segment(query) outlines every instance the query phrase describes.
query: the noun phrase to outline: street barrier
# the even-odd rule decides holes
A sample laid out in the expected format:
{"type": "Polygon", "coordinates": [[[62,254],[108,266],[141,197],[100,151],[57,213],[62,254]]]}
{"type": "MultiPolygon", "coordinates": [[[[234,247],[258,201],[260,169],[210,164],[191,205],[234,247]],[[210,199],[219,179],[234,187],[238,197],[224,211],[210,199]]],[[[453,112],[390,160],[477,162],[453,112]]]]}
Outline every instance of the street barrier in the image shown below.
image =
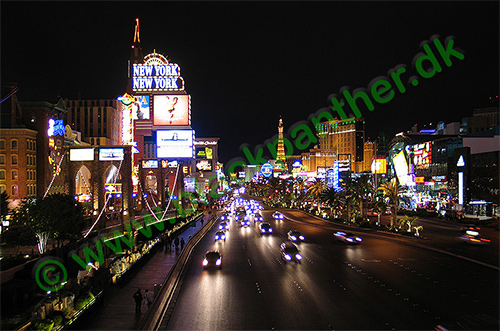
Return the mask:
{"type": "Polygon", "coordinates": [[[185,268],[185,264],[188,260],[194,248],[204,236],[212,227],[219,218],[214,216],[211,220],[191,237],[186,244],[180,255],[176,261],[162,285],[158,295],[154,299],[138,329],[141,330],[158,330],[160,327],[165,317],[168,308],[173,298],[173,295],[179,283],[179,281],[185,268]]]}

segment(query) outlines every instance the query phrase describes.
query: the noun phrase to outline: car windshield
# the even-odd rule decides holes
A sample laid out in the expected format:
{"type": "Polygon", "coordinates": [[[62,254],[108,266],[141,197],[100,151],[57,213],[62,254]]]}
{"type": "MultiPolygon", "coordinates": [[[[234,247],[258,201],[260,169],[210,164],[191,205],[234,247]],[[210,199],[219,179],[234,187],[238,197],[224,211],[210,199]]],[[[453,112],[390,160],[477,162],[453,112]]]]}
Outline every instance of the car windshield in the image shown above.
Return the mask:
{"type": "Polygon", "coordinates": [[[295,247],[286,247],[284,251],[286,252],[284,253],[293,254],[298,253],[298,249],[295,247]]]}
{"type": "Polygon", "coordinates": [[[220,256],[220,254],[216,252],[211,252],[206,254],[206,258],[210,260],[215,260],[219,258],[220,256]]]}

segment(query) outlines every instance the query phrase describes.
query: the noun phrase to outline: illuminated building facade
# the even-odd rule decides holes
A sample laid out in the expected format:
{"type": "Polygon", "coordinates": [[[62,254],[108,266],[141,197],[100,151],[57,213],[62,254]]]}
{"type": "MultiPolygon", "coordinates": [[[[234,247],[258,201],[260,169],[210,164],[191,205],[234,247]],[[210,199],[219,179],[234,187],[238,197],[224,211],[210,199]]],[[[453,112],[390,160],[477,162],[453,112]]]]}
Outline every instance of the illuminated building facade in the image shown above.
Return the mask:
{"type": "Polygon", "coordinates": [[[344,120],[334,120],[320,123],[315,127],[318,134],[318,145],[313,149],[308,152],[302,154],[302,162],[306,169],[310,171],[316,171],[320,167],[329,168],[333,166],[335,161],[340,161],[347,160],[350,164],[350,170],[354,172],[361,172],[370,171],[372,157],[375,151],[374,143],[370,142],[365,142],[364,119],[351,118],[344,120]]]}

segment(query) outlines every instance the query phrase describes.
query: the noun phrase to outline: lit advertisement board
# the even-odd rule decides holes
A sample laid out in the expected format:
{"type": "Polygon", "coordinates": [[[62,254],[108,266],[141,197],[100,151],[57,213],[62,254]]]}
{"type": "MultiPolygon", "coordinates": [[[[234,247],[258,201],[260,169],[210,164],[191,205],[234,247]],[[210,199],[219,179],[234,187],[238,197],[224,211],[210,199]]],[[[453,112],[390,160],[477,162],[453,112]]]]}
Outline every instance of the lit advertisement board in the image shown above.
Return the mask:
{"type": "Polygon", "coordinates": [[[195,157],[198,159],[213,159],[213,149],[208,147],[196,147],[195,150],[195,157]]]}
{"type": "Polygon", "coordinates": [[[157,158],[193,158],[193,142],[194,130],[156,130],[157,142],[157,158]]]}
{"type": "Polygon", "coordinates": [[[406,146],[406,151],[409,157],[413,164],[419,168],[427,168],[432,162],[432,141],[423,143],[409,146],[406,146]]]}
{"type": "Polygon", "coordinates": [[[134,120],[141,119],[150,119],[150,96],[148,95],[139,95],[134,97],[135,101],[132,105],[132,117],[134,120]]]}
{"type": "Polygon", "coordinates": [[[158,160],[142,160],[142,168],[158,168],[159,162],[158,164],[158,160]]]}
{"type": "Polygon", "coordinates": [[[166,57],[161,54],[154,52],[145,56],[144,63],[134,63],[132,69],[132,87],[133,91],[175,91],[184,90],[184,81],[180,74],[180,67],[174,63],[169,63],[166,57]]]}
{"type": "Polygon", "coordinates": [[[380,159],[377,159],[373,160],[371,167],[372,173],[375,174],[386,174],[387,170],[387,160],[384,158],[380,159]]]}
{"type": "Polygon", "coordinates": [[[392,159],[396,173],[397,176],[401,185],[412,185],[412,181],[414,184],[414,182],[409,174],[408,169],[408,164],[405,156],[404,151],[401,151],[392,159]]]}
{"type": "Polygon", "coordinates": [[[93,161],[94,159],[94,149],[92,148],[84,148],[82,149],[70,149],[70,161],[93,161]]]}
{"type": "Polygon", "coordinates": [[[196,168],[200,171],[212,171],[212,166],[211,161],[207,160],[198,160],[196,164],[196,168]]]}
{"type": "Polygon", "coordinates": [[[122,148],[103,148],[99,149],[99,161],[108,161],[123,160],[124,158],[124,149],[122,148]]]}
{"type": "Polygon", "coordinates": [[[153,125],[173,125],[177,126],[186,125],[186,126],[191,124],[190,111],[190,95],[153,95],[153,125]]]}
{"type": "Polygon", "coordinates": [[[196,178],[192,177],[185,177],[184,180],[184,191],[194,193],[196,190],[196,178]]]}

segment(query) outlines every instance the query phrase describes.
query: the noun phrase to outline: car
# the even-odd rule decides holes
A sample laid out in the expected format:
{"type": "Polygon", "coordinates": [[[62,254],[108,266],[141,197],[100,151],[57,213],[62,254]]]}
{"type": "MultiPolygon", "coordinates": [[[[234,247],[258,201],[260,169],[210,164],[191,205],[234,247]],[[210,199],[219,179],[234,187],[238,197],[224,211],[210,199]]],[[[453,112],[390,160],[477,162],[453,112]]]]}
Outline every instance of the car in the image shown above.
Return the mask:
{"type": "Polygon", "coordinates": [[[225,222],[221,222],[218,227],[219,230],[224,231],[229,230],[229,225],[228,223],[224,221],[225,222]]]}
{"type": "Polygon", "coordinates": [[[226,234],[222,231],[217,231],[214,238],[214,241],[222,240],[225,241],[226,239],[226,234]]]}
{"type": "Polygon", "coordinates": [[[358,244],[363,241],[362,240],[360,237],[352,233],[340,231],[337,231],[334,235],[337,239],[338,240],[348,244],[358,244]]]}
{"type": "Polygon", "coordinates": [[[475,231],[479,231],[481,228],[475,225],[471,224],[467,225],[466,225],[460,228],[461,231],[465,231],[470,230],[475,231]]]}
{"type": "Polygon", "coordinates": [[[247,227],[251,225],[251,224],[250,220],[245,220],[245,219],[240,222],[242,228],[243,227],[247,227]]]}
{"type": "Polygon", "coordinates": [[[273,218],[276,220],[282,220],[284,219],[284,215],[281,213],[277,211],[276,210],[273,214],[273,218]]]}
{"type": "Polygon", "coordinates": [[[260,224],[260,230],[261,234],[269,234],[273,232],[273,229],[269,223],[265,222],[264,222],[260,224]]]}
{"type": "Polygon", "coordinates": [[[491,242],[491,240],[484,238],[482,238],[478,230],[466,230],[463,235],[459,237],[462,241],[469,244],[478,245],[483,245],[487,244],[491,242]]]}
{"type": "Polygon", "coordinates": [[[207,252],[204,257],[202,264],[205,270],[206,269],[215,267],[221,269],[222,267],[222,255],[218,252],[220,251],[207,251],[207,252]]]}
{"type": "Polygon", "coordinates": [[[304,241],[305,237],[302,235],[300,231],[296,230],[291,230],[286,234],[288,235],[288,239],[294,242],[300,242],[304,241]]]}
{"type": "Polygon", "coordinates": [[[257,214],[255,215],[254,216],[254,222],[262,222],[263,220],[263,216],[261,216],[257,214]]]}
{"type": "Polygon", "coordinates": [[[298,248],[293,243],[289,242],[283,242],[280,246],[281,256],[285,263],[291,261],[295,261],[296,263],[300,263],[302,259],[302,255],[299,252],[298,248]]]}
{"type": "Polygon", "coordinates": [[[220,216],[220,220],[223,221],[229,220],[230,216],[229,214],[224,213],[220,216]]]}

